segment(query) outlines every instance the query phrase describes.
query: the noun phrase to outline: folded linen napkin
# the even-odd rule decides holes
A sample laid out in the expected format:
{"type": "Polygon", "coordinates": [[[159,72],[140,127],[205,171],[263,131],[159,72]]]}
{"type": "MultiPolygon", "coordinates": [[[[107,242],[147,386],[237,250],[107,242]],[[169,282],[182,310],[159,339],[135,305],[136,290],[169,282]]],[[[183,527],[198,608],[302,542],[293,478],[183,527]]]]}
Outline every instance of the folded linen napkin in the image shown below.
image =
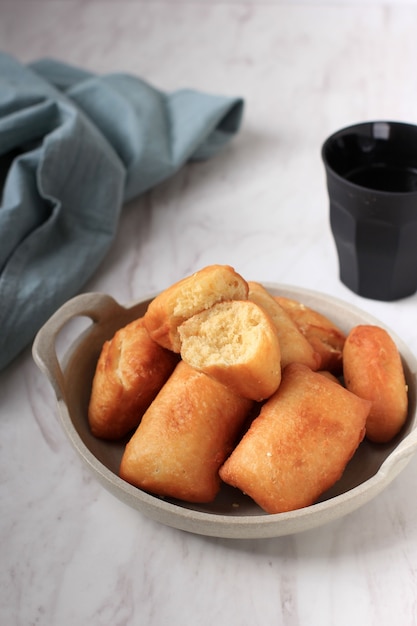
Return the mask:
{"type": "Polygon", "coordinates": [[[39,328],[62,303],[77,293],[98,267],[114,238],[121,209],[124,203],[170,176],[189,160],[206,159],[216,154],[240,128],[243,109],[242,99],[211,95],[187,89],[164,93],[135,76],[120,73],[98,76],[55,60],[42,60],[25,66],[10,56],[0,53],[0,370],[10,363],[33,338],[39,328]]]}

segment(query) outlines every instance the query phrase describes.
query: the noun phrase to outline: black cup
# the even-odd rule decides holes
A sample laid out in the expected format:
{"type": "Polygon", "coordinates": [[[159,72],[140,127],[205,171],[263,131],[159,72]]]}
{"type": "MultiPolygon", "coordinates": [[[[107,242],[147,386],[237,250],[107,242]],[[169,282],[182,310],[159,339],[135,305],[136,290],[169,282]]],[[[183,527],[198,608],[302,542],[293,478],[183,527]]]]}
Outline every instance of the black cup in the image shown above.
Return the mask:
{"type": "Polygon", "coordinates": [[[335,241],[339,260],[340,279],[346,286],[359,295],[376,300],[391,301],[409,296],[417,291],[417,126],[403,123],[384,121],[373,121],[348,127],[338,131],[326,140],[322,148],[322,156],[325,167],[330,205],[330,224],[335,241]]]}

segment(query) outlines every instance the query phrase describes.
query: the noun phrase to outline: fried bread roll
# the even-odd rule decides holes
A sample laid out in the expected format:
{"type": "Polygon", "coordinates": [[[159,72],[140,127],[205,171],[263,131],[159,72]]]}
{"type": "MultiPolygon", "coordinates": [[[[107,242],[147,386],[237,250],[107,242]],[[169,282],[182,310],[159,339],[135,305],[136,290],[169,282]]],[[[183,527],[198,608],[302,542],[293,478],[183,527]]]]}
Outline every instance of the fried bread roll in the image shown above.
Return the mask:
{"type": "Polygon", "coordinates": [[[401,429],[407,417],[408,407],[408,392],[400,355],[395,343],[387,332],[378,326],[368,325],[360,325],[353,328],[346,339],[343,354],[344,378],[346,387],[359,396],[372,401],[372,407],[366,425],[366,437],[375,442],[382,443],[390,441],[401,429]]]}
{"type": "Polygon", "coordinates": [[[294,363],[285,367],[279,389],[263,406],[259,415],[252,423],[248,431],[219,471],[222,480],[246,493],[268,513],[278,513],[293,510],[311,505],[340,478],[346,466],[364,436],[366,419],[370,408],[370,402],[361,399],[333,381],[301,364],[294,363]]]}
{"type": "Polygon", "coordinates": [[[281,351],[277,333],[271,319],[263,309],[251,301],[231,301],[216,304],[207,310],[195,315],[178,327],[181,343],[181,357],[188,364],[214,378],[228,387],[237,394],[253,400],[260,401],[272,395],[278,387],[281,379],[281,351]]]}
{"type": "Polygon", "coordinates": [[[210,502],[215,498],[220,486],[218,469],[233,447],[253,403],[234,394],[224,386],[181,361],[143,417],[138,428],[127,445],[120,465],[120,475],[123,479],[140,488],[158,495],[172,497],[192,502],[210,502]]]}
{"type": "Polygon", "coordinates": [[[116,332],[113,338],[104,344],[97,364],[93,380],[88,413],[88,417],[91,430],[95,436],[106,439],[118,439],[137,427],[144,412],[174,369],[178,361],[178,356],[160,346],[150,338],[143,324],[143,317],[132,322],[116,332]]]}
{"type": "Polygon", "coordinates": [[[327,370],[319,370],[316,372],[328,378],[334,382],[338,384],[342,384],[341,380],[338,378],[331,372],[327,370]]]}
{"type": "Polygon", "coordinates": [[[178,326],[193,315],[209,308],[217,302],[232,300],[247,300],[248,287],[246,281],[231,267],[227,265],[210,265],[172,285],[159,294],[150,304],[144,318],[146,327],[151,337],[162,346],[178,353],[180,352],[180,341],[177,330],[178,326]]]}
{"type": "Polygon", "coordinates": [[[292,362],[297,362],[305,364],[313,370],[317,370],[321,362],[319,355],[304,336],[284,309],[277,303],[272,295],[260,284],[252,281],[248,281],[249,291],[248,298],[264,309],[270,316],[277,330],[281,352],[281,364],[282,368],[292,362]]]}
{"type": "Polygon", "coordinates": [[[342,360],[343,347],[346,337],[345,333],[325,316],[318,312],[295,300],[280,296],[275,296],[275,299],[288,314],[312,346],[316,352],[320,354],[321,360],[320,368],[331,372],[337,375],[341,374],[343,369],[342,360]]]}

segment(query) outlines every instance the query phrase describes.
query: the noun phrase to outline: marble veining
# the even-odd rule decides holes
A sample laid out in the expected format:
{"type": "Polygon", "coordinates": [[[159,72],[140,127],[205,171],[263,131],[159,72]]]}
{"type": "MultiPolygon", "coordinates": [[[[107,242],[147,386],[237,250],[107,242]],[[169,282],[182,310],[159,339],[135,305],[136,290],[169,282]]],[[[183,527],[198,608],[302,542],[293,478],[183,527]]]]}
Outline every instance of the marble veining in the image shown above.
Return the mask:
{"type": "MultiPolygon", "coordinates": [[[[193,1],[1,0],[0,5],[0,47],[25,62],[49,55],[97,72],[127,71],[168,90],[186,87],[245,97],[245,119],[239,135],[215,160],[188,165],[169,180],[124,207],[116,239],[101,267],[83,291],[103,291],[126,303],[162,288],[208,263],[229,263],[249,279],[291,284],[323,291],[365,309],[389,326],[417,353],[416,295],[396,303],[373,302],[354,295],[338,280],[336,253],[329,229],[327,200],[320,148],[327,135],[341,126],[373,117],[417,122],[416,38],[417,2],[347,1],[193,1]]],[[[52,389],[33,362],[28,348],[0,377],[0,623],[9,626],[118,626],[211,625],[360,626],[417,625],[417,510],[416,491],[417,458],[413,458],[398,478],[370,503],[345,518],[300,535],[264,540],[228,540],[195,536],[155,523],[118,501],[98,484],[73,450],[61,426],[52,389]]]]}

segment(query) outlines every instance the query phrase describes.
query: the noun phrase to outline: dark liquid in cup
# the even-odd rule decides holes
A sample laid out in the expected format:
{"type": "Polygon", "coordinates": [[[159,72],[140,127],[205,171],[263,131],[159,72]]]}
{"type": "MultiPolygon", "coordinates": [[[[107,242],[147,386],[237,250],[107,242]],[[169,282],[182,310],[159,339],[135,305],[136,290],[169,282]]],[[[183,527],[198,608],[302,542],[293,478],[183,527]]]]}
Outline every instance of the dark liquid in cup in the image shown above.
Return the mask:
{"type": "Polygon", "coordinates": [[[379,191],[394,192],[408,192],[417,191],[417,169],[411,168],[405,168],[383,165],[375,165],[351,171],[346,177],[349,181],[360,186],[379,191]]]}

